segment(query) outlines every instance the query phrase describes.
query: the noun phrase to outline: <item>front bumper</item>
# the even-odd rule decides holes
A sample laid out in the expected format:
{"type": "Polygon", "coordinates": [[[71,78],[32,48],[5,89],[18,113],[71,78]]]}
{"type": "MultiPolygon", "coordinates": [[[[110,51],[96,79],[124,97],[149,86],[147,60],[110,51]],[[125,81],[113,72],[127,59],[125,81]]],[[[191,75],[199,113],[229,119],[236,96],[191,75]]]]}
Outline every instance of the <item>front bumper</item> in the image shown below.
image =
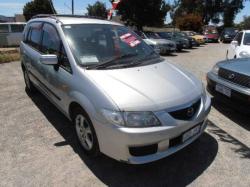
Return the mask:
{"type": "Polygon", "coordinates": [[[237,104],[245,105],[249,106],[250,104],[250,89],[248,88],[243,87],[234,83],[228,81],[222,78],[219,78],[218,76],[211,72],[210,71],[207,75],[207,86],[208,90],[211,94],[216,95],[222,96],[227,99],[233,101],[231,102],[237,101],[237,104]],[[215,90],[216,84],[219,84],[231,89],[231,97],[228,97],[223,95],[215,90]]]}
{"type": "Polygon", "coordinates": [[[107,124],[98,123],[94,126],[98,125],[98,129],[96,127],[97,135],[101,152],[117,160],[128,163],[133,164],[141,164],[150,162],[158,160],[174,153],[188,145],[200,136],[204,131],[206,127],[206,119],[211,107],[211,100],[209,96],[207,96],[206,102],[201,102],[201,106],[197,113],[192,120],[179,120],[175,119],[171,116],[165,111],[155,112],[155,114],[161,122],[162,126],[158,127],[140,128],[131,128],[123,127],[107,124]],[[155,152],[151,154],[137,156],[131,154],[130,148],[148,146],[157,144],[157,148],[155,152]],[[199,133],[189,139],[183,143],[181,142],[173,144],[174,141],[179,138],[188,130],[198,125],[202,126],[201,127],[199,133]]]}
{"type": "Polygon", "coordinates": [[[160,49],[160,54],[166,54],[171,53],[176,51],[176,47],[171,47],[161,46],[160,49]]]}

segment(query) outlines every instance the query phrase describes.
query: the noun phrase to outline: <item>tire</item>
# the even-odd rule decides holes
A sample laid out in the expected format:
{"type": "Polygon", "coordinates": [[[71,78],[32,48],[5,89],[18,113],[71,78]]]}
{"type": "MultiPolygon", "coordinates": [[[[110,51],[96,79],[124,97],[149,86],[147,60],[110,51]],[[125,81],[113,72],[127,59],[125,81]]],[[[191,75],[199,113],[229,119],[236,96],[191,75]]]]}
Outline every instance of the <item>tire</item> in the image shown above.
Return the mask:
{"type": "Polygon", "coordinates": [[[92,157],[97,157],[100,153],[98,141],[94,128],[90,119],[85,111],[79,107],[76,107],[73,113],[73,122],[75,127],[77,138],[81,146],[86,154],[92,157]]]}
{"type": "Polygon", "coordinates": [[[30,80],[28,72],[24,67],[23,69],[23,73],[26,89],[27,91],[31,93],[35,93],[37,91],[33,84],[30,80]]]}

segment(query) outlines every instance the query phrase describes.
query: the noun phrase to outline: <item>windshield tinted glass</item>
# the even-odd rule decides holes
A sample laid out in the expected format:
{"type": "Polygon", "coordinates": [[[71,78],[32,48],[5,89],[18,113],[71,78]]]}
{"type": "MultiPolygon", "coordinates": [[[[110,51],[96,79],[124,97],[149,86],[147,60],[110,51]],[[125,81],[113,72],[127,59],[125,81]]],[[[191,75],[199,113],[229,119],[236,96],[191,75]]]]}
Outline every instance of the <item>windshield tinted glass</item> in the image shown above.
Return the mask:
{"type": "Polygon", "coordinates": [[[161,39],[161,38],[158,34],[151,32],[147,32],[145,33],[148,38],[155,39],[161,39]]]}
{"type": "Polygon", "coordinates": [[[225,30],[225,34],[236,34],[237,32],[237,30],[232,28],[233,29],[227,29],[225,30]]]}
{"type": "Polygon", "coordinates": [[[246,45],[250,45],[250,33],[245,33],[243,44],[246,45]]]}
{"type": "Polygon", "coordinates": [[[117,57],[131,56],[131,58],[125,58],[127,59],[120,62],[121,63],[128,63],[135,58],[136,59],[145,57],[151,54],[155,54],[152,48],[149,46],[134,33],[134,32],[123,26],[99,24],[74,24],[72,25],[66,25],[62,26],[68,42],[75,57],[80,65],[85,66],[89,66],[101,64],[106,62],[117,57]]]}

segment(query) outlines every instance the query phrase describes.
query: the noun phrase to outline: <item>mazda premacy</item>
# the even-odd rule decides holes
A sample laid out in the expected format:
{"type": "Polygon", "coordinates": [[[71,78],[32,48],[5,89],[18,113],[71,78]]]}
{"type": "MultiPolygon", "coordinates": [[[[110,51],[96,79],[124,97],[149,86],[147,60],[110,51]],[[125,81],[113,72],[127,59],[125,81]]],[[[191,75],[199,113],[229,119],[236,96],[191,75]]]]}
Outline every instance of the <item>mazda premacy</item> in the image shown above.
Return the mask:
{"type": "Polygon", "coordinates": [[[165,157],[176,152],[191,143],[201,135],[206,127],[206,120],[210,110],[211,100],[207,95],[203,85],[195,76],[169,62],[155,53],[153,48],[145,43],[141,38],[128,28],[118,23],[104,20],[75,16],[45,15],[39,15],[32,18],[25,27],[23,39],[20,47],[21,51],[21,64],[27,91],[34,93],[39,90],[63,113],[71,120],[75,127],[77,137],[85,153],[91,156],[96,156],[101,153],[120,161],[133,164],[141,164],[151,162],[165,157]]]}

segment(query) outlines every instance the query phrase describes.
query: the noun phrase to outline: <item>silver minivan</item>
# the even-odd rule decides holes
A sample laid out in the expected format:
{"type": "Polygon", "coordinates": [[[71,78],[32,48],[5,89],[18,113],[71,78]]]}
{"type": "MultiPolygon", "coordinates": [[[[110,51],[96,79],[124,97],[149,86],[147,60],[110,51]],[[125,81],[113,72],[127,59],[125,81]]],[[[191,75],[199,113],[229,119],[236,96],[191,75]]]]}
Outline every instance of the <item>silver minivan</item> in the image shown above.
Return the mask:
{"type": "Polygon", "coordinates": [[[140,164],[154,161],[165,157],[185,147],[199,137],[203,132],[207,124],[206,120],[210,109],[211,101],[201,82],[191,74],[177,67],[161,57],[137,35],[126,27],[117,23],[103,20],[73,16],[61,16],[37,16],[29,21],[25,28],[23,40],[21,44],[22,68],[27,90],[34,93],[39,90],[75,124],[76,135],[85,153],[92,156],[97,156],[100,152],[122,162],[134,164],[140,164]]]}
{"type": "Polygon", "coordinates": [[[0,23],[0,47],[4,47],[19,46],[22,39],[22,34],[26,23],[22,22],[8,22],[6,23],[0,23]]]}

